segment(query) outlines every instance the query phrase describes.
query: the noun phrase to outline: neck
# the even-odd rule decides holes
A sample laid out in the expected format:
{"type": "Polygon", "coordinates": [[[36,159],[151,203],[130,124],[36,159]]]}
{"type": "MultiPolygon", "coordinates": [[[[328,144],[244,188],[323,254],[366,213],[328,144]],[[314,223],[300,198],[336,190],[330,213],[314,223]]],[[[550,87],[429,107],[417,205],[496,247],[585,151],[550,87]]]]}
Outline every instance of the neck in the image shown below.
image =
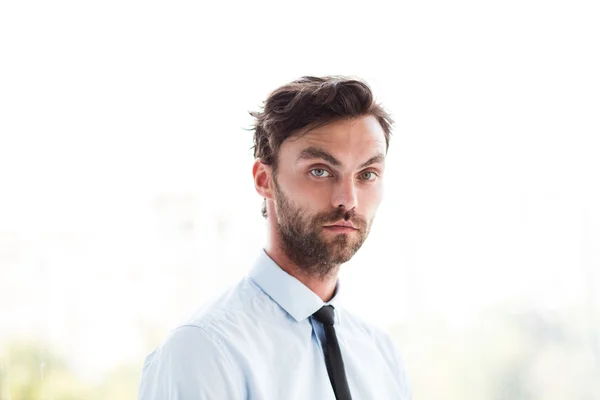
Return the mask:
{"type": "Polygon", "coordinates": [[[294,277],[316,294],[325,302],[327,302],[332,299],[335,291],[339,270],[339,266],[336,267],[332,273],[325,276],[315,276],[305,273],[305,271],[297,266],[288,258],[280,247],[271,242],[265,247],[265,251],[270,258],[277,263],[280,268],[290,275],[294,277]]]}

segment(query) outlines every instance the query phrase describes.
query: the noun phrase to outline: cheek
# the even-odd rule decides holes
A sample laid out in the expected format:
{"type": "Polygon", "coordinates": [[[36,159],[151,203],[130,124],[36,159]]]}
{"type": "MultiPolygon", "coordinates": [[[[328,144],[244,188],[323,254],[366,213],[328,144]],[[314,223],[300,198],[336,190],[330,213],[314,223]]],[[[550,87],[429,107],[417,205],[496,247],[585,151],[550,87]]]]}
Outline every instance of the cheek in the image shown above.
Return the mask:
{"type": "Polygon", "coordinates": [[[378,185],[377,187],[370,190],[364,192],[362,200],[363,208],[364,212],[368,215],[374,215],[378,208],[383,198],[383,192],[384,190],[382,185],[378,185]]]}
{"type": "Polygon", "coordinates": [[[305,209],[315,210],[328,206],[331,196],[330,186],[326,185],[319,185],[307,179],[306,180],[298,179],[299,180],[290,183],[290,193],[292,193],[295,200],[298,204],[302,204],[305,209]]]}
{"type": "Polygon", "coordinates": [[[384,196],[385,188],[383,184],[381,184],[378,189],[376,193],[376,200],[377,206],[379,206],[384,196]]]}
{"type": "Polygon", "coordinates": [[[324,193],[316,190],[312,187],[301,182],[291,180],[287,180],[284,185],[280,184],[279,186],[293,212],[300,213],[303,218],[309,218],[321,210],[318,208],[326,197],[324,193]]]}

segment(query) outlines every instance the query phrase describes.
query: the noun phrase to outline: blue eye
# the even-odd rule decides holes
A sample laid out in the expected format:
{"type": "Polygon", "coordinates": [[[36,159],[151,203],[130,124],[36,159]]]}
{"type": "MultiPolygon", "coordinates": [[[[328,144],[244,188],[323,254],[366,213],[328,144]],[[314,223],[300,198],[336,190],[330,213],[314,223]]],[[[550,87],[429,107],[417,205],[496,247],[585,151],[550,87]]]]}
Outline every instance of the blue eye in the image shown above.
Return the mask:
{"type": "Polygon", "coordinates": [[[314,169],[310,171],[311,174],[316,177],[324,177],[325,175],[330,173],[328,171],[324,169],[318,168],[319,169],[314,169]]]}
{"type": "Polygon", "coordinates": [[[366,171],[361,174],[364,180],[369,180],[367,181],[374,180],[377,176],[378,175],[374,172],[370,171],[366,171]],[[370,178],[371,176],[372,178],[372,179],[370,178]],[[366,175],[366,179],[365,177],[366,175]]]}

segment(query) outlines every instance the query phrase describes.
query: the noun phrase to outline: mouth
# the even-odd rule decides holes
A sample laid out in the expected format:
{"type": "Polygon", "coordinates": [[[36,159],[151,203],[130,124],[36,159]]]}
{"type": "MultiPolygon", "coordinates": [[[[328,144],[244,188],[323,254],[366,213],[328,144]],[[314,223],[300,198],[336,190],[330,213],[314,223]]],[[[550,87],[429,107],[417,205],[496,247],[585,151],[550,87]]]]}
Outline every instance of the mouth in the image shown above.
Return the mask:
{"type": "Polygon", "coordinates": [[[332,225],[330,226],[324,226],[323,229],[327,231],[338,233],[348,233],[353,232],[358,230],[352,227],[353,226],[336,225],[332,225]]]}

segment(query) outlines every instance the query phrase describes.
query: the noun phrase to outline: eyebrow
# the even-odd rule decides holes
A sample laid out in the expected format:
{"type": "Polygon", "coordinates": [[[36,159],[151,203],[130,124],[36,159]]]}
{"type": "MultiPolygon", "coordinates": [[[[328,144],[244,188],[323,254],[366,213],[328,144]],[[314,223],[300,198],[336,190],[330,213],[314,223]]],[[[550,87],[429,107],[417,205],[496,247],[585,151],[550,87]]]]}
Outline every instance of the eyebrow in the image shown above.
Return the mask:
{"type": "Polygon", "coordinates": [[[380,163],[384,161],[385,160],[385,156],[381,153],[371,158],[364,163],[359,166],[359,168],[363,168],[376,163],[380,163]]]}
{"type": "MultiPolygon", "coordinates": [[[[304,160],[318,159],[322,159],[328,162],[333,166],[338,167],[343,164],[332,155],[326,151],[317,147],[312,146],[302,150],[298,156],[297,161],[304,160]]],[[[363,168],[372,164],[379,163],[384,161],[385,157],[382,153],[372,157],[368,160],[359,166],[359,168],[363,168]]]]}

